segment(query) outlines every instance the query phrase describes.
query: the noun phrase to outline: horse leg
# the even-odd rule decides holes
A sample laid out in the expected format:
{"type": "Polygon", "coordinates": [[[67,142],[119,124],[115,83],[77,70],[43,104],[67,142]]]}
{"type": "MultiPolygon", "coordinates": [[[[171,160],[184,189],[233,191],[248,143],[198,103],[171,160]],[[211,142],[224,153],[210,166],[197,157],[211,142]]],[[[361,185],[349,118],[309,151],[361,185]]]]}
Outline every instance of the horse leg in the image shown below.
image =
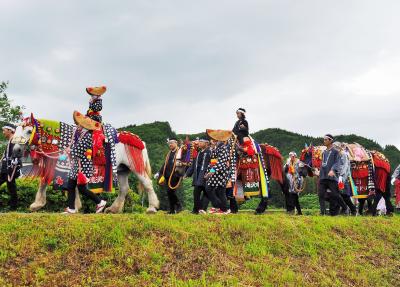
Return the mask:
{"type": "Polygon", "coordinates": [[[261,199],[259,204],[255,211],[256,212],[254,213],[259,215],[264,213],[267,208],[268,204],[268,202],[267,198],[265,198],[261,196],[261,199]]]}
{"type": "Polygon", "coordinates": [[[39,187],[35,197],[35,201],[30,205],[30,211],[34,212],[37,211],[46,205],[46,193],[47,185],[48,184],[40,182],[39,187]]]}
{"type": "Polygon", "coordinates": [[[136,174],[138,179],[142,185],[148,196],[149,206],[146,211],[148,213],[156,213],[158,208],[159,208],[159,201],[153,187],[152,181],[147,175],[146,173],[143,177],[143,175],[140,175],[136,174]]]}
{"type": "Polygon", "coordinates": [[[80,198],[80,194],[78,189],[76,186],[75,190],[76,194],[75,199],[75,208],[78,212],[82,207],[82,203],[80,198]]]}
{"type": "Polygon", "coordinates": [[[118,173],[118,177],[119,191],[117,198],[116,198],[111,206],[105,209],[106,214],[107,213],[122,213],[126,196],[128,194],[129,190],[129,186],[128,177],[129,173],[127,172],[121,172],[123,173],[118,173]]]}

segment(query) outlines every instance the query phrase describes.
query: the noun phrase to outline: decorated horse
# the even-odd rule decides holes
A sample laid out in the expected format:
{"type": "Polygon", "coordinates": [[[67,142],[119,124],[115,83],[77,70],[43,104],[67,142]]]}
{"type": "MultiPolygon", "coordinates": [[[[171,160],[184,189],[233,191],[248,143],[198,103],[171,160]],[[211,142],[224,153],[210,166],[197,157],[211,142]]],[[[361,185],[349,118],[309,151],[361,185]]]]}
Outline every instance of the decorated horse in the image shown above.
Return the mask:
{"type": "MultiPolygon", "coordinates": [[[[111,125],[95,123],[97,131],[102,131],[102,135],[93,140],[93,150],[85,150],[85,155],[93,160],[94,168],[94,174],[88,181],[89,189],[93,192],[111,191],[114,183],[118,182],[118,196],[110,207],[106,208],[105,212],[118,213],[123,211],[125,199],[129,190],[128,175],[133,172],[139,181],[140,188],[144,189],[148,196],[149,205],[147,213],[155,213],[160,204],[152,185],[150,163],[145,143],[137,136],[129,132],[117,132],[111,125]]],[[[29,154],[32,160],[33,167],[28,176],[40,178],[40,184],[34,201],[30,206],[30,211],[37,211],[46,205],[46,188],[52,182],[55,188],[65,189],[66,176],[71,168],[70,157],[70,148],[72,144],[77,126],[57,121],[37,119],[32,115],[24,120],[22,124],[18,126],[13,140],[15,153],[29,154]]],[[[74,120],[88,121],[86,117],[78,112],[74,112],[74,120]]],[[[80,198],[78,194],[75,205],[78,210],[81,206],[80,198]]]]}
{"type": "MultiPolygon", "coordinates": [[[[390,169],[390,164],[388,159],[381,152],[374,150],[370,151],[366,149],[358,143],[338,143],[348,154],[351,165],[351,173],[349,179],[351,190],[351,196],[354,198],[360,199],[363,206],[365,199],[372,196],[377,192],[384,193],[390,192],[390,169]]],[[[324,146],[314,146],[310,145],[303,149],[300,158],[300,160],[304,163],[303,168],[305,170],[302,174],[310,176],[318,176],[322,161],[322,155],[326,147],[324,146]]]]}
{"type": "MultiPolygon", "coordinates": [[[[231,131],[221,130],[214,130],[208,129],[207,134],[208,136],[219,141],[226,142],[230,150],[230,176],[227,184],[227,188],[233,188],[233,194],[238,202],[240,203],[253,197],[260,197],[260,203],[256,210],[257,213],[263,213],[267,207],[268,198],[270,197],[270,179],[277,181],[284,192],[288,190],[288,186],[286,178],[283,174],[282,163],[282,157],[278,149],[268,144],[258,144],[253,138],[245,138],[243,145],[239,145],[236,137],[231,131]]],[[[179,156],[183,166],[188,166],[191,160],[197,156],[197,141],[191,141],[187,139],[181,146],[179,156]]]]}

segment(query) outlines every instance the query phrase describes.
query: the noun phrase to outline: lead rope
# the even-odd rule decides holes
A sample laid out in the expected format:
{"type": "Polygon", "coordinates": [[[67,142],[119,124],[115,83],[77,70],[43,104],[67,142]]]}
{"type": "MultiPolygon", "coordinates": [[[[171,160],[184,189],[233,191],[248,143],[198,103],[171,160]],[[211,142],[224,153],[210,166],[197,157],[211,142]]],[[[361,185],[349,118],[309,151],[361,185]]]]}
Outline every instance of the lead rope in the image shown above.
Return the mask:
{"type": "MultiPolygon", "coordinates": [[[[178,183],[173,188],[171,185],[172,176],[175,170],[176,166],[176,153],[174,157],[174,162],[170,177],[169,178],[168,183],[168,187],[172,190],[173,190],[177,189],[180,184],[182,180],[182,177],[180,177],[178,183]]],[[[163,173],[162,176],[165,177],[165,172],[167,165],[168,160],[171,153],[171,151],[170,150],[166,157],[164,165],[163,173]]],[[[177,150],[178,152],[178,149],[177,150]]]]}

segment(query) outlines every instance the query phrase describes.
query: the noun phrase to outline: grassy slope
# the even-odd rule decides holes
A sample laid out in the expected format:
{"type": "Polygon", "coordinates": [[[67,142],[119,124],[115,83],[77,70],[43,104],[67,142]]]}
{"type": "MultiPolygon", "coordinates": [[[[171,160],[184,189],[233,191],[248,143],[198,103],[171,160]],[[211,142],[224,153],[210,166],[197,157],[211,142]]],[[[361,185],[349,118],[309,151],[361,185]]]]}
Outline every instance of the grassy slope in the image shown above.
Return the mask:
{"type": "Polygon", "coordinates": [[[222,286],[394,286],[399,283],[400,253],[400,217],[388,218],[337,218],[309,216],[305,217],[294,217],[278,214],[259,216],[244,214],[223,217],[213,216],[196,216],[185,214],[171,216],[160,214],[152,216],[138,214],[110,215],[89,215],[65,216],[54,214],[0,214],[0,286],[222,286]]]}

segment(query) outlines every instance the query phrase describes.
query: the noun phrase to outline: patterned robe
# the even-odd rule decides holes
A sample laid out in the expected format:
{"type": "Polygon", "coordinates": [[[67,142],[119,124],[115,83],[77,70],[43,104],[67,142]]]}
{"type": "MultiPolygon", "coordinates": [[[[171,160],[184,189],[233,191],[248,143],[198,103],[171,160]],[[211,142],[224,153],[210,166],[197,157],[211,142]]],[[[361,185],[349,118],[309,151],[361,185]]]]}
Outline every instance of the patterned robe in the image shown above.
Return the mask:
{"type": "Polygon", "coordinates": [[[206,185],[213,188],[218,187],[226,187],[227,182],[230,175],[229,170],[228,164],[229,158],[229,152],[227,147],[223,144],[219,144],[212,152],[211,159],[217,160],[217,163],[215,165],[209,164],[208,169],[208,173],[213,169],[216,171],[212,175],[207,181],[206,185]]]}
{"type": "Polygon", "coordinates": [[[88,179],[93,176],[93,165],[92,160],[88,158],[85,154],[87,150],[92,149],[93,147],[92,133],[90,131],[83,129],[79,129],[75,131],[74,141],[71,147],[71,169],[68,176],[71,179],[77,179],[77,175],[80,168],[83,173],[88,179]]]}

